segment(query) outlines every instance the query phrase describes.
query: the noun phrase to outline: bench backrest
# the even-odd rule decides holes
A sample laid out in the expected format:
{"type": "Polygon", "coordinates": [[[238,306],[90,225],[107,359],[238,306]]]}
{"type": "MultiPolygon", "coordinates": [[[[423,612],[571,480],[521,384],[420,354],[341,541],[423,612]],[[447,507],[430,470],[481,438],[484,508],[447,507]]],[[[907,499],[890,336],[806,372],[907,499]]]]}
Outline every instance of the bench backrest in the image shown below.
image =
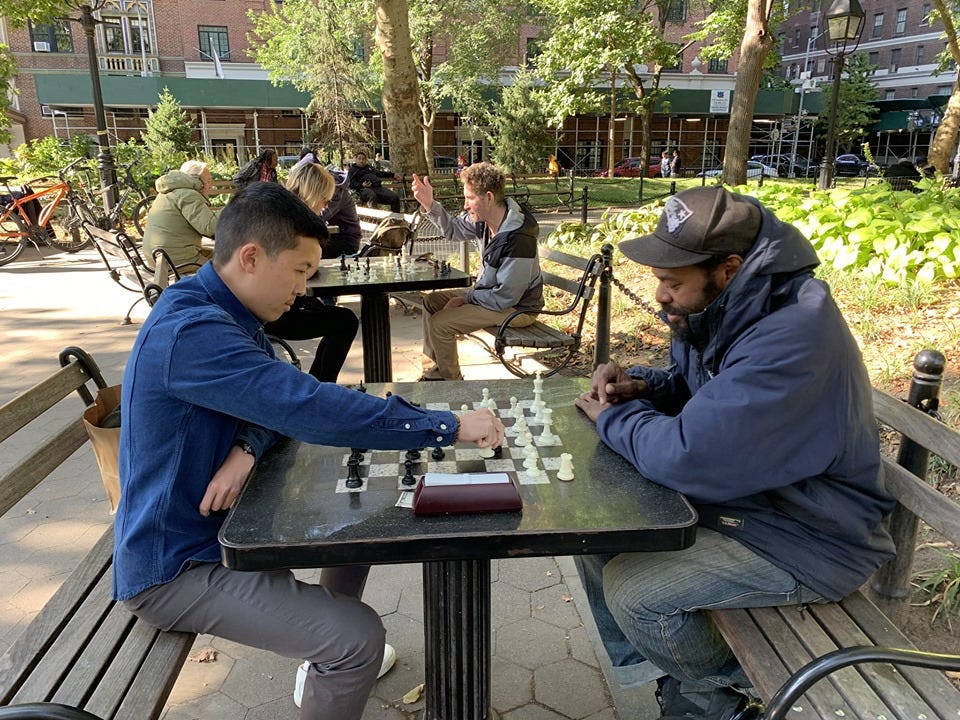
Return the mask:
{"type": "Polygon", "coordinates": [[[84,222],[83,227],[103,260],[112,277],[119,282],[121,275],[128,277],[139,286],[135,290],[142,290],[147,281],[146,277],[150,270],[142,257],[136,244],[121,230],[116,229],[104,230],[88,222],[84,222]]]}
{"type": "Polygon", "coordinates": [[[595,292],[597,282],[605,270],[604,258],[599,253],[587,258],[567,253],[541,245],[538,249],[539,259],[580,270],[580,277],[573,279],[545,270],[541,266],[541,274],[545,285],[564,291],[571,296],[570,304],[560,312],[564,313],[572,312],[581,302],[576,333],[581,332],[590,304],[595,292]]]}
{"type": "MultiPolygon", "coordinates": [[[[61,370],[12,399],[0,407],[0,443],[4,443],[12,436],[73,392],[78,392],[87,407],[95,401],[87,385],[93,381],[96,389],[106,387],[98,366],[82,349],[69,347],[60,352],[61,370]]],[[[4,514],[59,466],[89,439],[81,419],[81,412],[77,412],[73,419],[58,429],[36,450],[21,460],[0,479],[0,515],[4,514]]]]}

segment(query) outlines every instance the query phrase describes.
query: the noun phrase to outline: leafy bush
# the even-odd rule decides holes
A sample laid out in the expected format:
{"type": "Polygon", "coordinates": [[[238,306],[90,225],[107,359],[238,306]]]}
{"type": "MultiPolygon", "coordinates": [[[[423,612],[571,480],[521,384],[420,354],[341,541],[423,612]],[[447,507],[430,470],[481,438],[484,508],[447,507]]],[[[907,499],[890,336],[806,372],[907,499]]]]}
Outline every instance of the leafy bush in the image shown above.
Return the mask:
{"type": "MultiPolygon", "coordinates": [[[[741,186],[732,190],[756,197],[782,220],[795,225],[814,245],[822,262],[834,269],[866,279],[876,279],[888,285],[901,285],[914,281],[928,285],[937,281],[960,278],[960,188],[943,188],[937,179],[926,179],[918,183],[919,193],[893,190],[882,180],[863,188],[837,188],[826,191],[811,191],[807,185],[765,181],[763,186],[741,186]]],[[[593,230],[591,237],[596,242],[617,242],[633,235],[651,231],[660,215],[664,203],[657,203],[607,218],[593,230]]],[[[548,239],[548,243],[562,243],[570,231],[565,229],[563,236],[548,239]]]]}
{"type": "Polygon", "coordinates": [[[23,179],[42,176],[54,176],[64,167],[78,158],[89,157],[92,144],[88,137],[84,135],[75,135],[67,141],[51,136],[31,140],[21,145],[16,149],[15,154],[20,170],[16,174],[21,175],[23,179]]]}
{"type": "Polygon", "coordinates": [[[929,596],[925,604],[932,604],[938,606],[932,617],[933,622],[942,614],[949,624],[949,615],[960,616],[960,555],[931,546],[945,558],[943,566],[922,571],[915,576],[914,584],[929,596]]]}

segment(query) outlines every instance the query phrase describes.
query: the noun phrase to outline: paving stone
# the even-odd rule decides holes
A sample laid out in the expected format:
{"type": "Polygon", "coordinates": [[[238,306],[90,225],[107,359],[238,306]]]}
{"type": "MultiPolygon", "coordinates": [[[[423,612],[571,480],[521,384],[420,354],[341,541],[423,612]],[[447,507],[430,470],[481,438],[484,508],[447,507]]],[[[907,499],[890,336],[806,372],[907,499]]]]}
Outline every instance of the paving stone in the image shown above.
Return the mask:
{"type": "Polygon", "coordinates": [[[529,703],[533,701],[533,672],[507,660],[501,656],[495,656],[491,663],[491,703],[498,712],[502,713],[529,703]]]}
{"type": "Polygon", "coordinates": [[[292,689],[289,697],[276,699],[253,708],[247,711],[244,720],[298,720],[300,716],[300,711],[293,702],[292,689]]]}
{"type": "Polygon", "coordinates": [[[502,720],[569,720],[570,716],[557,714],[551,710],[536,704],[528,704],[510,712],[504,714],[502,720]]]}
{"type": "Polygon", "coordinates": [[[174,706],[168,706],[160,720],[196,720],[208,718],[212,719],[243,718],[248,710],[246,706],[221,692],[216,692],[186,703],[174,706]]]}
{"type": "Polygon", "coordinates": [[[595,646],[588,633],[585,627],[582,624],[578,627],[567,630],[567,638],[571,656],[577,660],[592,667],[599,668],[598,654],[605,653],[601,645],[595,646]]]}
{"type": "Polygon", "coordinates": [[[407,713],[404,708],[413,706],[404,706],[399,703],[395,704],[387,702],[377,697],[371,697],[368,701],[363,714],[363,720],[411,720],[420,714],[407,713]]]}
{"type": "Polygon", "coordinates": [[[581,619],[566,584],[558,584],[531,594],[532,612],[533,617],[565,629],[570,629],[581,625],[581,619]]]}
{"type": "Polygon", "coordinates": [[[295,678],[296,662],[269,652],[263,652],[250,662],[235,663],[222,685],[222,691],[229,696],[248,708],[288,695],[292,696],[295,678]]]}
{"type": "Polygon", "coordinates": [[[555,560],[550,557],[537,557],[502,560],[500,564],[500,581],[510,584],[520,589],[532,592],[558,584],[561,580],[561,574],[555,560]]]}
{"type": "Polygon", "coordinates": [[[500,627],[497,632],[495,650],[496,654],[524,667],[534,669],[546,663],[550,663],[567,657],[568,653],[564,630],[532,618],[500,627]]]}
{"type": "Polygon", "coordinates": [[[28,613],[34,613],[40,610],[67,577],[68,573],[41,578],[37,577],[32,579],[14,595],[8,601],[19,610],[28,613]]]}
{"type": "MultiPolygon", "coordinates": [[[[219,692],[222,685],[235,664],[235,660],[225,653],[218,651],[216,660],[209,662],[195,662],[188,659],[179,675],[167,703],[173,705],[183,704],[219,692]]],[[[208,643],[201,645],[195,643],[190,653],[191,656],[206,647],[213,647],[208,643]]]]}
{"type": "MultiPolygon", "coordinates": [[[[599,712],[589,716],[586,720],[619,720],[619,716],[614,708],[605,708],[599,712]]],[[[638,717],[636,720],[640,720],[638,717]]]]}
{"type": "Polygon", "coordinates": [[[492,583],[491,590],[491,624],[494,629],[531,617],[531,598],[529,593],[519,589],[502,581],[492,583]]]}
{"type": "Polygon", "coordinates": [[[568,715],[573,718],[584,718],[601,710],[610,705],[610,699],[602,674],[598,669],[590,667],[572,659],[565,659],[555,663],[545,664],[534,671],[534,691],[536,701],[546,706],[568,715]]]}
{"type": "Polygon", "coordinates": [[[400,599],[397,608],[397,612],[407,616],[419,622],[423,623],[423,601],[422,586],[419,585],[415,587],[407,587],[402,589],[400,599]]]}

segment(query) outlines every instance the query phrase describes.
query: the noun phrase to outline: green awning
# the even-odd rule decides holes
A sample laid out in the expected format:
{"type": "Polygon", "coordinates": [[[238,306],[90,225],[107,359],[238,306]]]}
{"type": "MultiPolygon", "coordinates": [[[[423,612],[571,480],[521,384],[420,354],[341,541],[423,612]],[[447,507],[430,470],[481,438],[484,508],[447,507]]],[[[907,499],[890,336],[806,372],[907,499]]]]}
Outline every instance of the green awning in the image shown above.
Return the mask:
{"type": "MultiPolygon", "coordinates": [[[[206,79],[160,76],[145,77],[104,75],[100,77],[104,105],[111,107],[154,107],[165,86],[184,108],[253,108],[294,109],[306,107],[310,99],[308,94],[300,92],[290,85],[275,86],[268,81],[252,80],[206,79]]],[[[36,74],[35,79],[38,99],[41,104],[56,106],[92,106],[92,86],[87,74],[36,74]]]]}

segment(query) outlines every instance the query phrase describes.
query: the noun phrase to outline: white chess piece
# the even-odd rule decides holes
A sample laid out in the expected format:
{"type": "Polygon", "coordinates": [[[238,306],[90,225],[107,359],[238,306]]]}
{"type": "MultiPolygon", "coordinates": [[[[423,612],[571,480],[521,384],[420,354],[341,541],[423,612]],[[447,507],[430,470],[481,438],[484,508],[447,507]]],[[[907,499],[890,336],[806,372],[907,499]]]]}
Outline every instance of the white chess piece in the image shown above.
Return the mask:
{"type": "Polygon", "coordinates": [[[525,425],[520,431],[517,437],[516,442],[516,446],[524,447],[531,446],[533,441],[531,434],[525,425]]]}
{"type": "Polygon", "coordinates": [[[487,447],[483,447],[479,449],[479,453],[480,457],[486,459],[493,458],[495,455],[494,449],[489,446],[487,447]]]}
{"type": "Polygon", "coordinates": [[[490,392],[488,388],[484,387],[482,390],[482,398],[480,403],[480,407],[487,408],[490,398],[490,392]]]}
{"type": "Polygon", "coordinates": [[[560,458],[561,462],[557,474],[557,479],[563,481],[569,481],[574,479],[574,474],[573,470],[572,457],[571,453],[561,453],[560,458]]]}
{"type": "Polygon", "coordinates": [[[534,388],[534,399],[531,405],[531,410],[534,412],[537,419],[541,419],[541,412],[546,403],[542,400],[543,386],[543,381],[540,372],[538,371],[533,382],[534,388]]]}
{"type": "Polygon", "coordinates": [[[522,416],[522,411],[519,406],[517,398],[514,396],[510,396],[510,413],[512,417],[517,418],[519,412],[519,416],[522,416]]]}
{"type": "Polygon", "coordinates": [[[537,444],[543,446],[550,446],[555,445],[558,438],[552,431],[552,409],[546,407],[542,409],[543,431],[537,439],[537,444]]]}
{"type": "Polygon", "coordinates": [[[462,412],[468,412],[469,410],[469,408],[467,404],[462,404],[460,408],[462,412]]]}
{"type": "Polygon", "coordinates": [[[525,447],[523,452],[524,456],[523,467],[529,471],[531,471],[527,474],[535,475],[538,468],[538,460],[539,456],[534,445],[529,445],[525,447]]]}

